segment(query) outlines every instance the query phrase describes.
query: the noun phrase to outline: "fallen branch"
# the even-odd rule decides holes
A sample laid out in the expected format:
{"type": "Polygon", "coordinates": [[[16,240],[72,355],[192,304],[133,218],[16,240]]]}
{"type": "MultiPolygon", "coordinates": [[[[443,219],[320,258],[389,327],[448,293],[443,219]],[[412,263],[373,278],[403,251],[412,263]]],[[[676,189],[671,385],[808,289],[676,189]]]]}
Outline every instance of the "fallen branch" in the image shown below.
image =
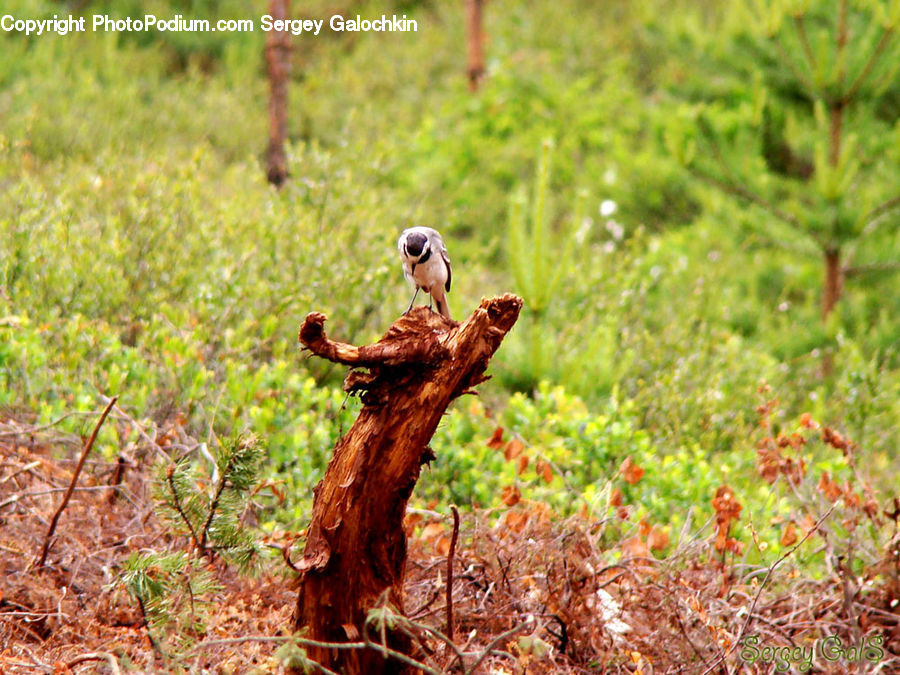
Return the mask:
{"type": "Polygon", "coordinates": [[[105,652],[96,652],[81,655],[65,664],[65,669],[68,670],[81,663],[88,661],[105,661],[114,675],[120,675],[121,672],[116,659],[112,654],[105,652]]]}
{"type": "MultiPolygon", "coordinates": [[[[293,642],[301,646],[332,650],[359,650],[373,648],[383,651],[385,655],[404,661],[430,675],[439,675],[438,671],[429,668],[423,664],[379,643],[368,640],[352,642],[323,642],[295,635],[293,636],[252,636],[207,640],[196,645],[188,652],[192,654],[205,647],[238,644],[246,642],[273,643],[293,642]]],[[[327,673],[335,672],[317,662],[313,661],[309,663],[327,673]]]]}
{"type": "Polygon", "coordinates": [[[54,514],[45,537],[40,555],[36,563],[33,567],[38,568],[43,567],[51,545],[51,541],[61,515],[68,503],[74,490],[87,456],[92,448],[101,427],[110,411],[118,399],[115,395],[110,400],[100,417],[82,452],[73,474],[69,487],[60,505],[54,514]]]}
{"type": "Polygon", "coordinates": [[[479,658],[465,672],[466,675],[474,675],[481,664],[494,650],[494,648],[505,640],[511,637],[524,629],[534,625],[535,621],[534,617],[528,616],[526,620],[513,628],[498,635],[492,640],[482,652],[479,658]]]}
{"type": "Polygon", "coordinates": [[[453,565],[459,530],[460,521],[458,509],[455,505],[451,505],[453,517],[453,529],[447,561],[446,616],[447,614],[447,634],[450,640],[453,641],[453,601],[452,597],[453,583],[453,565]]]}

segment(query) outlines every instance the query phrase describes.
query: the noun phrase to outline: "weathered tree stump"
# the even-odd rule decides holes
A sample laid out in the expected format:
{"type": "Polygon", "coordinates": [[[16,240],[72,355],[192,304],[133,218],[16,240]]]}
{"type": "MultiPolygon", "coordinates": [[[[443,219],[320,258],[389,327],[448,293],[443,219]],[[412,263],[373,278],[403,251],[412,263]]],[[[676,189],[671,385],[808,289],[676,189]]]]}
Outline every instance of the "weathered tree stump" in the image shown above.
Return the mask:
{"type": "MultiPolygon", "coordinates": [[[[509,294],[485,300],[465,322],[458,324],[422,306],[397,320],[378,343],[360,347],[332,341],[323,334],[324,314],[310,312],[300,329],[299,341],[314,354],[338,363],[369,370],[349,372],[343,388],[360,394],[364,405],[352,428],[337,443],[324,477],[315,489],[313,512],[301,561],[295,629],[305,629],[304,637],[323,642],[359,641],[368,611],[385,595],[393,610],[403,612],[403,584],[407,545],[403,524],[406,506],[423,465],[435,457],[428,445],[449,402],[485,380],[488,362],[518,318],[523,300],[509,294]]],[[[308,656],[336,672],[368,674],[410,672],[411,668],[372,649],[307,648],[308,656]]],[[[403,634],[391,634],[387,643],[392,649],[410,654],[410,642],[403,634]]]]}

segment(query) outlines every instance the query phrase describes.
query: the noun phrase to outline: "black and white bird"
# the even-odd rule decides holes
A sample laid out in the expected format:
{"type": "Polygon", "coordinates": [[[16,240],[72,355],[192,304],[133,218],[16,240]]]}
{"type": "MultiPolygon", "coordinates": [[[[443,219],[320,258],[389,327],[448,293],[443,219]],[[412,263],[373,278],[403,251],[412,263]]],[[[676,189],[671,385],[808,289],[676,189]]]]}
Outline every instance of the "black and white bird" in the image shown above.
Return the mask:
{"type": "MultiPolygon", "coordinates": [[[[416,226],[403,231],[398,241],[398,247],[405,277],[415,285],[415,293],[406,312],[410,312],[420,289],[430,294],[430,298],[437,306],[437,310],[450,320],[450,313],[446,295],[451,286],[451,269],[450,260],[440,234],[430,227],[416,226]]],[[[429,307],[433,306],[430,300],[429,307]]]]}

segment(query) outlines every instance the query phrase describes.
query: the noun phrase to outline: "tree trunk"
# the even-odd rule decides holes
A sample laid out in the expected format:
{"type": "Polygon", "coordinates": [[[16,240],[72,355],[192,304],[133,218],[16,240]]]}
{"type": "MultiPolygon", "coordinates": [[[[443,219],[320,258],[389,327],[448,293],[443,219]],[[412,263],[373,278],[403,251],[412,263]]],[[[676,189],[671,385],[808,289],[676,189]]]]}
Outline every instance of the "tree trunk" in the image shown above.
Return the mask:
{"type": "Polygon", "coordinates": [[[476,91],[484,72],[483,33],[483,10],[484,0],[466,0],[466,20],[467,30],[468,64],[467,71],[470,91],[476,91]]]}
{"type": "MultiPolygon", "coordinates": [[[[840,299],[842,291],[843,274],[840,264],[840,249],[829,249],[824,252],[825,276],[822,303],[822,319],[824,325],[828,319],[840,299]]],[[[827,347],[822,353],[821,374],[823,378],[830,376],[834,368],[834,362],[831,347],[827,347]]]]}
{"type": "MultiPolygon", "coordinates": [[[[268,32],[266,40],[266,56],[270,86],[269,119],[270,125],[267,155],[267,177],[269,182],[279,187],[283,184],[288,175],[286,154],[284,146],[287,135],[287,107],[291,52],[290,35],[288,31],[273,31],[268,32]]],[[[290,0],[270,0],[269,13],[276,20],[288,19],[290,0]]]]}
{"type": "MultiPolygon", "coordinates": [[[[419,476],[420,467],[435,457],[428,444],[450,402],[486,379],[484,372],[490,359],[518,317],[523,302],[518,297],[510,294],[484,301],[464,323],[458,324],[422,306],[399,318],[377,344],[358,347],[329,340],[323,332],[324,314],[309,313],[300,330],[300,340],[312,353],[338,363],[366,368],[369,372],[351,371],[344,384],[345,391],[360,393],[364,405],[353,427],[338,441],[323,480],[315,487],[313,511],[301,562],[295,629],[305,628],[304,637],[322,642],[381,641],[364,626],[368,611],[386,602],[395,612],[403,612],[403,579],[407,546],[403,523],[407,502],[419,476]]],[[[412,668],[369,647],[364,649],[307,648],[308,657],[341,674],[413,672],[412,668]]],[[[410,654],[410,640],[400,632],[387,633],[387,647],[410,654]]]]}
{"type": "Polygon", "coordinates": [[[839,301],[842,293],[842,271],[840,265],[840,253],[839,249],[832,249],[824,251],[825,273],[824,288],[822,306],[822,319],[824,323],[839,301]]]}

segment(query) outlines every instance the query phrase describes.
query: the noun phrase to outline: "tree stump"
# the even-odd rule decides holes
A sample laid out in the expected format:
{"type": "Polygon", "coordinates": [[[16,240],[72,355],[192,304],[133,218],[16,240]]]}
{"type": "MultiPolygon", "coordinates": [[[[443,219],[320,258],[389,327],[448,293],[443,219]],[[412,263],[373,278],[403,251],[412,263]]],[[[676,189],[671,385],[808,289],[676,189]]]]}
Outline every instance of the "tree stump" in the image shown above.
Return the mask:
{"type": "MultiPolygon", "coordinates": [[[[487,379],[484,374],[490,359],[518,318],[523,301],[510,293],[498,298],[484,299],[468,320],[458,324],[422,306],[399,318],[377,344],[358,347],[329,340],[322,329],[326,318],[322,313],[309,313],[300,330],[299,341],[314,354],[335,362],[368,370],[349,372],[344,385],[346,391],[360,394],[364,406],[351,429],[337,443],[323,479],[315,488],[313,511],[302,559],[298,562],[300,588],[295,616],[295,629],[305,629],[303,637],[322,642],[360,641],[367,614],[384,597],[394,611],[403,612],[403,584],[407,545],[403,522],[407,504],[423,464],[435,458],[428,444],[450,402],[487,379]]],[[[412,672],[412,668],[373,649],[307,648],[308,656],[336,672],[373,674],[412,672]]],[[[411,641],[401,633],[388,634],[387,646],[409,655],[411,641]]]]}

